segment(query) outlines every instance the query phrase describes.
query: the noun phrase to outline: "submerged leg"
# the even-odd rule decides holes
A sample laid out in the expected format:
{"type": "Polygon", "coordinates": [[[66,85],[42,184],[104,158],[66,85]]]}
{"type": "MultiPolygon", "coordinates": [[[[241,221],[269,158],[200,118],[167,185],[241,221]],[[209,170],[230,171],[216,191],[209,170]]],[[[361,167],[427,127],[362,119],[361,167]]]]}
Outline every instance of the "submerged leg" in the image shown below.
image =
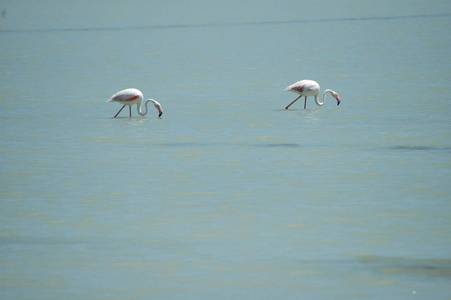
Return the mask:
{"type": "Polygon", "coordinates": [[[285,109],[287,109],[301,97],[303,95],[301,95],[298,97],[292,102],[287,106],[286,107],[285,109]]]}
{"type": "Polygon", "coordinates": [[[124,104],[123,106],[113,118],[116,118],[125,106],[124,104]]]}

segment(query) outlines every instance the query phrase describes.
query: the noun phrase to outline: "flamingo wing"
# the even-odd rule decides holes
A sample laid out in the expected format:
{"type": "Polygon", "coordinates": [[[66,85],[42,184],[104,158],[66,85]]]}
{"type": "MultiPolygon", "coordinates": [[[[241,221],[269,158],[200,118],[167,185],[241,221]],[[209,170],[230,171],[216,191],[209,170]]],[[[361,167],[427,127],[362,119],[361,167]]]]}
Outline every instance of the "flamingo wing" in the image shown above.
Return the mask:
{"type": "Polygon", "coordinates": [[[137,99],[140,97],[142,98],[143,96],[141,92],[139,90],[135,89],[126,89],[121,91],[120,91],[115,94],[109,99],[108,98],[107,102],[117,101],[119,102],[123,102],[132,101],[137,99]]]}
{"type": "Polygon", "coordinates": [[[293,83],[295,84],[290,85],[284,89],[286,90],[284,91],[291,91],[299,93],[302,93],[303,89],[303,85],[299,85],[298,83],[293,83]]]}
{"type": "Polygon", "coordinates": [[[289,91],[291,91],[299,94],[308,96],[317,92],[319,92],[319,85],[317,82],[310,80],[301,80],[289,86],[284,90],[289,91]]]}
{"type": "Polygon", "coordinates": [[[296,85],[298,86],[294,86],[290,89],[297,92],[301,94],[302,93],[304,92],[305,85],[296,85]]]}

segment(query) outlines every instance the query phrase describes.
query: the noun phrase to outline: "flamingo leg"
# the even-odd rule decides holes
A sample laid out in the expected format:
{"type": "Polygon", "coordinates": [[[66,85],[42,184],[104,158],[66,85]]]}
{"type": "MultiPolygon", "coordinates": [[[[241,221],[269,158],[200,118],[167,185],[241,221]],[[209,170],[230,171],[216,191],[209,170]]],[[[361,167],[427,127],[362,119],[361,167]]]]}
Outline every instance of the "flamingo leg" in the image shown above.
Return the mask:
{"type": "Polygon", "coordinates": [[[306,108],[306,106],[307,96],[305,96],[304,107],[305,110],[306,108]]]}
{"type": "Polygon", "coordinates": [[[123,109],[125,106],[124,104],[123,106],[113,118],[116,118],[123,109]]]}
{"type": "Polygon", "coordinates": [[[287,106],[286,107],[285,109],[287,109],[301,97],[303,95],[301,95],[298,97],[287,106]]]}
{"type": "Polygon", "coordinates": [[[132,117],[131,106],[129,106],[129,111],[130,119],[132,117]]]}

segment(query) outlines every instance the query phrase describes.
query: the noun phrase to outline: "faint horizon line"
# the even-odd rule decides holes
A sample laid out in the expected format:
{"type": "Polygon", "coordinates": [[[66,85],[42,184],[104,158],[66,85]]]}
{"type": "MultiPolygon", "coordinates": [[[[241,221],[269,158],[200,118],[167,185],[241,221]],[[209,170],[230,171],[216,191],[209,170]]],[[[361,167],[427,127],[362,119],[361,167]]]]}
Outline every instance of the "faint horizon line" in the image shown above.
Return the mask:
{"type": "Polygon", "coordinates": [[[387,16],[359,17],[332,18],[326,19],[313,19],[277,21],[262,21],[218,23],[190,24],[180,24],[158,25],[119,27],[104,27],[82,28],[72,28],[50,29],[0,29],[0,32],[6,33],[23,32],[71,32],[94,31],[119,31],[142,30],[174,29],[194,28],[213,27],[223,27],[246,26],[269,25],[282,25],[287,24],[308,23],[331,22],[367,21],[380,20],[386,20],[407,19],[416,18],[439,17],[451,16],[451,13],[442,13],[440,14],[427,14],[409,15],[387,16]]]}

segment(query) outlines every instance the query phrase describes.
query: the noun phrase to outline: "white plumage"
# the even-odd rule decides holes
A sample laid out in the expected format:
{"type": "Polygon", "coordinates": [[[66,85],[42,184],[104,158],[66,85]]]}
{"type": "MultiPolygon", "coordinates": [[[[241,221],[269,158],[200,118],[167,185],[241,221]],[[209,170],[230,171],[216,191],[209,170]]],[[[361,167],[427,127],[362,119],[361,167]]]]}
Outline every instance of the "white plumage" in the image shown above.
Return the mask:
{"type": "Polygon", "coordinates": [[[123,105],[122,107],[114,117],[115,119],[125,106],[129,106],[130,116],[131,118],[131,106],[137,103],[137,112],[142,116],[146,115],[148,111],[147,106],[148,102],[152,102],[159,113],[158,118],[163,114],[163,110],[159,102],[153,99],[149,99],[145,101],[144,105],[145,107],[145,111],[142,111],[143,96],[142,92],[137,89],[133,88],[128,88],[130,89],[125,89],[120,91],[116,93],[109,99],[105,102],[117,102],[123,105]]]}
{"type": "Polygon", "coordinates": [[[326,89],[323,93],[322,103],[318,98],[320,91],[320,85],[316,81],[310,80],[302,80],[288,86],[284,91],[289,91],[294,92],[301,95],[288,105],[285,109],[287,109],[295,102],[301,97],[305,96],[304,107],[305,110],[306,106],[307,97],[312,96],[314,97],[316,104],[320,106],[324,105],[327,91],[337,100],[337,105],[340,105],[341,100],[337,92],[333,91],[334,90],[326,89]]]}

